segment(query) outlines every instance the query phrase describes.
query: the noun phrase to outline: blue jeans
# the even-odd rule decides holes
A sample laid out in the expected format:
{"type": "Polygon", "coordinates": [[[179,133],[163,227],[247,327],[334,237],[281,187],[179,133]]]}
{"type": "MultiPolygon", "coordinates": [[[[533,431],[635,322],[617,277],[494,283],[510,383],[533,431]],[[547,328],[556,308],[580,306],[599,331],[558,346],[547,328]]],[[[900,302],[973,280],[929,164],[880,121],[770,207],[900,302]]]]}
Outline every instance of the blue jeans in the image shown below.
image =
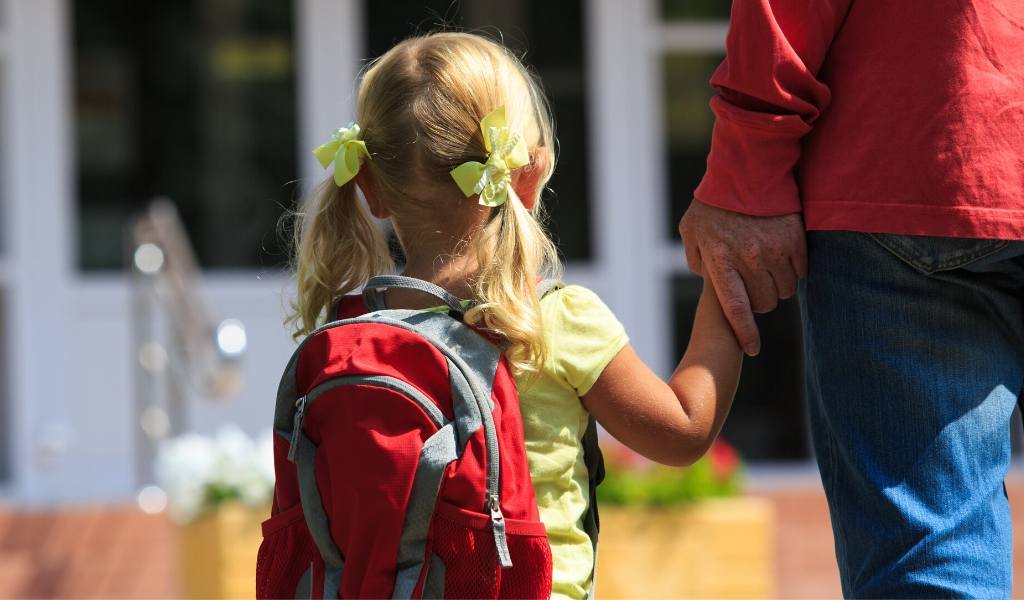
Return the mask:
{"type": "Polygon", "coordinates": [[[1004,479],[1010,460],[1010,419],[1024,379],[1024,242],[880,235],[845,232],[809,232],[808,237],[809,274],[799,289],[803,313],[810,420],[815,453],[829,505],[843,592],[846,597],[1009,597],[1012,586],[1012,530],[1004,479]]]}

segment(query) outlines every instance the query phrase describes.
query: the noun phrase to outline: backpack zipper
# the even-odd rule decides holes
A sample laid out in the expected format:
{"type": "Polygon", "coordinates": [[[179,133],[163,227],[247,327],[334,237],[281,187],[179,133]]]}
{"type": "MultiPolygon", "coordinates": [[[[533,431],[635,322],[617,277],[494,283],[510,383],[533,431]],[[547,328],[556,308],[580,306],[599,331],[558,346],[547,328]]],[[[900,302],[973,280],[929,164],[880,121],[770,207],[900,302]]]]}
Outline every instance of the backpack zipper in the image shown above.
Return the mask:
{"type": "Polygon", "coordinates": [[[303,395],[296,400],[296,411],[294,416],[292,433],[291,434],[288,455],[287,453],[288,460],[294,462],[298,447],[299,433],[301,432],[307,395],[303,395]]]}
{"type": "Polygon", "coordinates": [[[513,567],[507,542],[506,529],[504,517],[501,511],[499,498],[496,494],[492,494],[489,499],[489,504],[492,528],[494,536],[498,559],[500,564],[503,569],[507,569],[513,567]]]}
{"type": "Polygon", "coordinates": [[[293,420],[293,426],[290,438],[288,457],[290,461],[294,462],[298,447],[299,435],[302,430],[305,409],[320,395],[331,388],[353,385],[368,385],[387,388],[396,391],[422,408],[432,422],[439,429],[445,425],[444,415],[438,407],[414,387],[396,378],[388,376],[358,375],[356,376],[340,376],[327,379],[299,398],[295,402],[296,410],[293,420]]]}

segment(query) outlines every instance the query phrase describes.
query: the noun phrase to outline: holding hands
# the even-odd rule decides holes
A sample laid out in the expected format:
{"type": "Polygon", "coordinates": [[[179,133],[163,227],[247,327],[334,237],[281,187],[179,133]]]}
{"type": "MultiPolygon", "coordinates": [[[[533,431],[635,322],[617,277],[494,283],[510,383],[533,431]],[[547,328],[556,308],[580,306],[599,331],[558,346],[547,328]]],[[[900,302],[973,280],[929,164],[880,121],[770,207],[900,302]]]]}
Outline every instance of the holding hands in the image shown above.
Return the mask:
{"type": "Polygon", "coordinates": [[[714,207],[694,199],[678,225],[690,270],[712,282],[725,315],[745,353],[753,357],[760,352],[760,338],[753,314],[770,312],[777,306],[778,300],[791,297],[796,293],[798,280],[806,274],[807,266],[805,234],[801,215],[797,213],[779,216],[751,216],[714,207]]]}

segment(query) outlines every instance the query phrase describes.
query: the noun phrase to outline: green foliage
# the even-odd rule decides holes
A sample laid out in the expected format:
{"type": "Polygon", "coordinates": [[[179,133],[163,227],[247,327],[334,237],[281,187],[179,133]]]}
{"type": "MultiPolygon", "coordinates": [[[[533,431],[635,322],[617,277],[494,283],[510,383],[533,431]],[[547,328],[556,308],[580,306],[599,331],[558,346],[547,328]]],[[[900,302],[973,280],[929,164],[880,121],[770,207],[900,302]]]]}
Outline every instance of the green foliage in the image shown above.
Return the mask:
{"type": "Polygon", "coordinates": [[[205,492],[205,506],[211,508],[225,502],[237,500],[242,500],[242,495],[240,491],[237,487],[222,483],[211,483],[207,485],[205,492]]]}
{"type": "Polygon", "coordinates": [[[716,448],[689,467],[683,468],[666,467],[624,454],[620,447],[611,453],[606,453],[606,477],[598,489],[599,502],[606,505],[634,505],[656,507],[664,507],[698,501],[706,498],[734,496],[741,492],[743,470],[735,451],[721,442],[716,442],[716,448]]]}

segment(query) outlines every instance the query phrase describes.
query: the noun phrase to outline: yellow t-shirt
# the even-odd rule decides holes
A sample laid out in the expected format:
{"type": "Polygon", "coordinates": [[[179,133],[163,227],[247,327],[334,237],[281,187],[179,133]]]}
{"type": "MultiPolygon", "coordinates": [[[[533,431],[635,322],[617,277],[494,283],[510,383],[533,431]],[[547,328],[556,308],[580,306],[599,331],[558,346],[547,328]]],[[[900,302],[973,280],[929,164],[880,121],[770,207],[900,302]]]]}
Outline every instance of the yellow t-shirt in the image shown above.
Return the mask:
{"type": "Polygon", "coordinates": [[[623,326],[594,292],[579,286],[569,286],[545,295],[541,302],[542,320],[548,357],[542,370],[533,381],[518,381],[527,456],[541,519],[546,526],[553,559],[553,598],[585,598],[590,590],[594,560],[592,544],[581,523],[589,505],[589,483],[581,440],[588,423],[588,415],[579,398],[587,393],[611,360],[629,342],[623,326]]]}

